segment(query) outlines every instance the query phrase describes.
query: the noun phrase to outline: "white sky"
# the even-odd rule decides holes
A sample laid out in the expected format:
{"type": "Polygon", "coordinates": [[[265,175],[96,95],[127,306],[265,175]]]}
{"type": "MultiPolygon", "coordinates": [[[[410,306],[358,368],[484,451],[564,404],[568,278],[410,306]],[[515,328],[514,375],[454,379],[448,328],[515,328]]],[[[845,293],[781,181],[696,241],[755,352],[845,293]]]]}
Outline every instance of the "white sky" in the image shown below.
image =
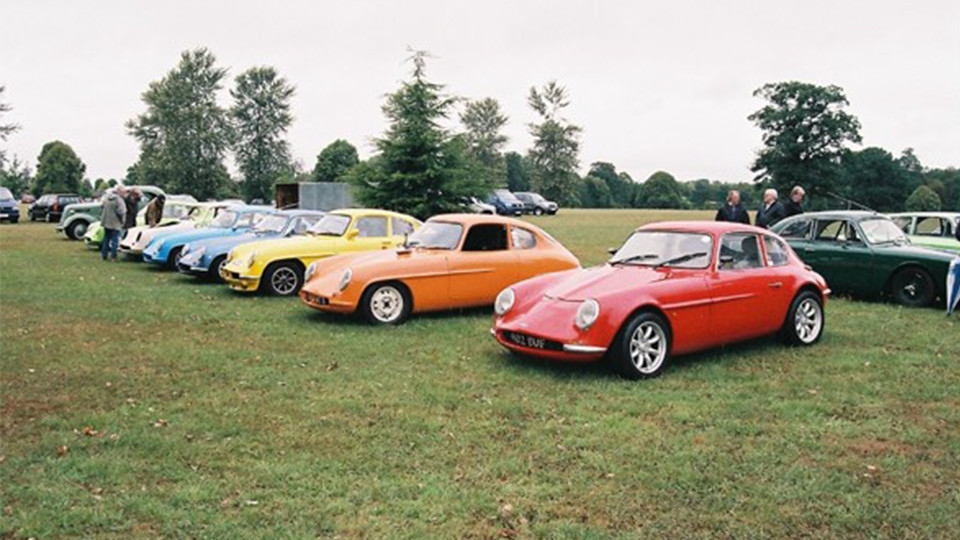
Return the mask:
{"type": "Polygon", "coordinates": [[[176,64],[183,49],[209,47],[232,78],[253,65],[274,65],[298,90],[292,106],[296,120],[288,135],[295,156],[310,170],[320,149],[338,137],[353,142],[365,158],[372,152],[371,139],[383,133],[382,98],[408,76],[407,46],[432,52],[427,74],[454,94],[470,98],[495,97],[512,120],[506,130],[510,149],[524,152],[530,144],[526,124],[536,119],[525,100],[529,88],[554,78],[567,87],[573,100],[565,116],[583,127],[581,164],[608,160],[640,181],[663,169],[684,180],[704,177],[729,181],[751,179],[749,167],[761,135],[745,118],[762,105],[751,92],[768,81],[795,80],[843,86],[852,105],[847,109],[861,120],[864,146],[880,146],[896,154],[910,146],[927,167],[960,166],[960,0],[890,1],[759,0],[699,1],[475,1],[437,0],[305,2],[142,0],[89,1],[3,0],[0,4],[0,84],[8,87],[3,99],[15,109],[2,120],[23,126],[5,145],[34,168],[41,145],[56,138],[71,144],[87,165],[88,177],[122,177],[139,152],[122,124],[144,110],[139,94],[176,64]]]}

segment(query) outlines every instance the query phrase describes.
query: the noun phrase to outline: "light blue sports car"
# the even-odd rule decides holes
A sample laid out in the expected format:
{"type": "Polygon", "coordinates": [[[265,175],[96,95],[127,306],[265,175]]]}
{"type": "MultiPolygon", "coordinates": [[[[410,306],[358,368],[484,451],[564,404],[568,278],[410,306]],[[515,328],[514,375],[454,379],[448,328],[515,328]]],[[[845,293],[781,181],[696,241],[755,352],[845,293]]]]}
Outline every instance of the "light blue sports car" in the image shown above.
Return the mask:
{"type": "Polygon", "coordinates": [[[266,216],[277,211],[271,207],[259,206],[237,206],[222,210],[212,222],[205,228],[182,231],[172,231],[159,234],[147,245],[143,252],[143,261],[169,268],[175,268],[183,247],[191,242],[212,238],[242,235],[266,216]]]}
{"type": "Polygon", "coordinates": [[[193,241],[183,247],[177,266],[180,272],[214,281],[222,281],[219,268],[225,263],[228,252],[238,245],[248,242],[272,238],[286,237],[303,234],[325,214],[323,212],[308,210],[283,210],[267,216],[244,234],[193,241]]]}

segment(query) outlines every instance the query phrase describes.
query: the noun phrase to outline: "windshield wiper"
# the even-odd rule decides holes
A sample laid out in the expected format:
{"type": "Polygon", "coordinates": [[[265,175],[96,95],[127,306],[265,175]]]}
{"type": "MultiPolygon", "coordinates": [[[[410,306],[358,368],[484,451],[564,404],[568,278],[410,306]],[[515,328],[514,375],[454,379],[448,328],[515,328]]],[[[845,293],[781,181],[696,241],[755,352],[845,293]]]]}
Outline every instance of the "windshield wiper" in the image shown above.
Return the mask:
{"type": "Polygon", "coordinates": [[[707,255],[707,252],[695,252],[680,256],[657,263],[654,267],[661,267],[670,266],[681,263],[686,262],[693,259],[702,257],[707,255]]]}
{"type": "Polygon", "coordinates": [[[628,262],[647,260],[659,258],[660,254],[650,253],[640,254],[609,262],[612,264],[617,264],[630,263],[628,262]]]}

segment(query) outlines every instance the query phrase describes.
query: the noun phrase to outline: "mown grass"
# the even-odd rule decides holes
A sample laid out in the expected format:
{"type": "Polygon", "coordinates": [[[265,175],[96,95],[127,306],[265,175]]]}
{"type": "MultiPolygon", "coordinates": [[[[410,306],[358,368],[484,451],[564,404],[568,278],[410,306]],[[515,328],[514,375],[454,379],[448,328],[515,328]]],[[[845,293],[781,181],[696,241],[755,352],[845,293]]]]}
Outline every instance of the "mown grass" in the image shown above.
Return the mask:
{"type": "MultiPolygon", "coordinates": [[[[108,264],[76,243],[59,239],[47,223],[0,226],[0,485],[0,534],[10,537],[359,538],[742,538],[797,537],[943,538],[960,535],[960,325],[936,310],[907,310],[888,305],[835,300],[828,304],[828,327],[822,343],[810,349],[787,349],[771,339],[680,358],[659,379],[637,383],[618,379],[601,365],[570,367],[508,356],[490,339],[488,310],[418,317],[400,328],[374,328],[353,320],[313,313],[294,300],[238,296],[225,289],[131,263],[108,264]]],[[[629,211],[568,211],[536,220],[589,264],[598,262],[636,226],[645,221],[705,216],[701,214],[629,211]]]]}

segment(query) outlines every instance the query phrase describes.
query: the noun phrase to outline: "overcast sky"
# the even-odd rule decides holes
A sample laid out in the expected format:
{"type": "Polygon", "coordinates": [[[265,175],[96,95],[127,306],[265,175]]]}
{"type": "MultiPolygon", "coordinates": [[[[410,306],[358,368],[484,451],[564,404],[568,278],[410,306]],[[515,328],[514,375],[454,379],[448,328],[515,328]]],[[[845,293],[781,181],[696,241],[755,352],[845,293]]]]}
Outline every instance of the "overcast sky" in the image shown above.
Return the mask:
{"type": "Polygon", "coordinates": [[[380,105],[409,73],[407,46],[432,52],[427,74],[453,94],[470,98],[495,97],[509,116],[509,149],[524,152],[531,142],[525,126],[536,118],[524,101],[530,87],[554,79],[567,87],[573,102],[564,116],[583,127],[581,165],[607,160],[639,181],[662,169],[682,180],[708,178],[729,181],[751,179],[749,167],[761,135],[745,118],[763,104],[751,92],[766,82],[794,80],[843,86],[851,103],[848,110],[861,120],[864,146],[880,146],[896,154],[910,146],[927,167],[960,166],[960,0],[890,1],[598,1],[302,1],[86,1],[2,0],[0,7],[0,85],[6,85],[4,100],[15,109],[2,120],[22,126],[6,143],[8,150],[34,167],[41,145],[56,138],[71,144],[86,164],[88,177],[121,177],[138,156],[137,145],[122,124],[144,110],[139,94],[175,66],[182,50],[207,46],[234,77],[253,65],[273,65],[298,89],[292,106],[296,119],[288,135],[294,155],[309,170],[321,148],[339,137],[353,142],[364,158],[372,153],[371,140],[386,128],[380,105]]]}

